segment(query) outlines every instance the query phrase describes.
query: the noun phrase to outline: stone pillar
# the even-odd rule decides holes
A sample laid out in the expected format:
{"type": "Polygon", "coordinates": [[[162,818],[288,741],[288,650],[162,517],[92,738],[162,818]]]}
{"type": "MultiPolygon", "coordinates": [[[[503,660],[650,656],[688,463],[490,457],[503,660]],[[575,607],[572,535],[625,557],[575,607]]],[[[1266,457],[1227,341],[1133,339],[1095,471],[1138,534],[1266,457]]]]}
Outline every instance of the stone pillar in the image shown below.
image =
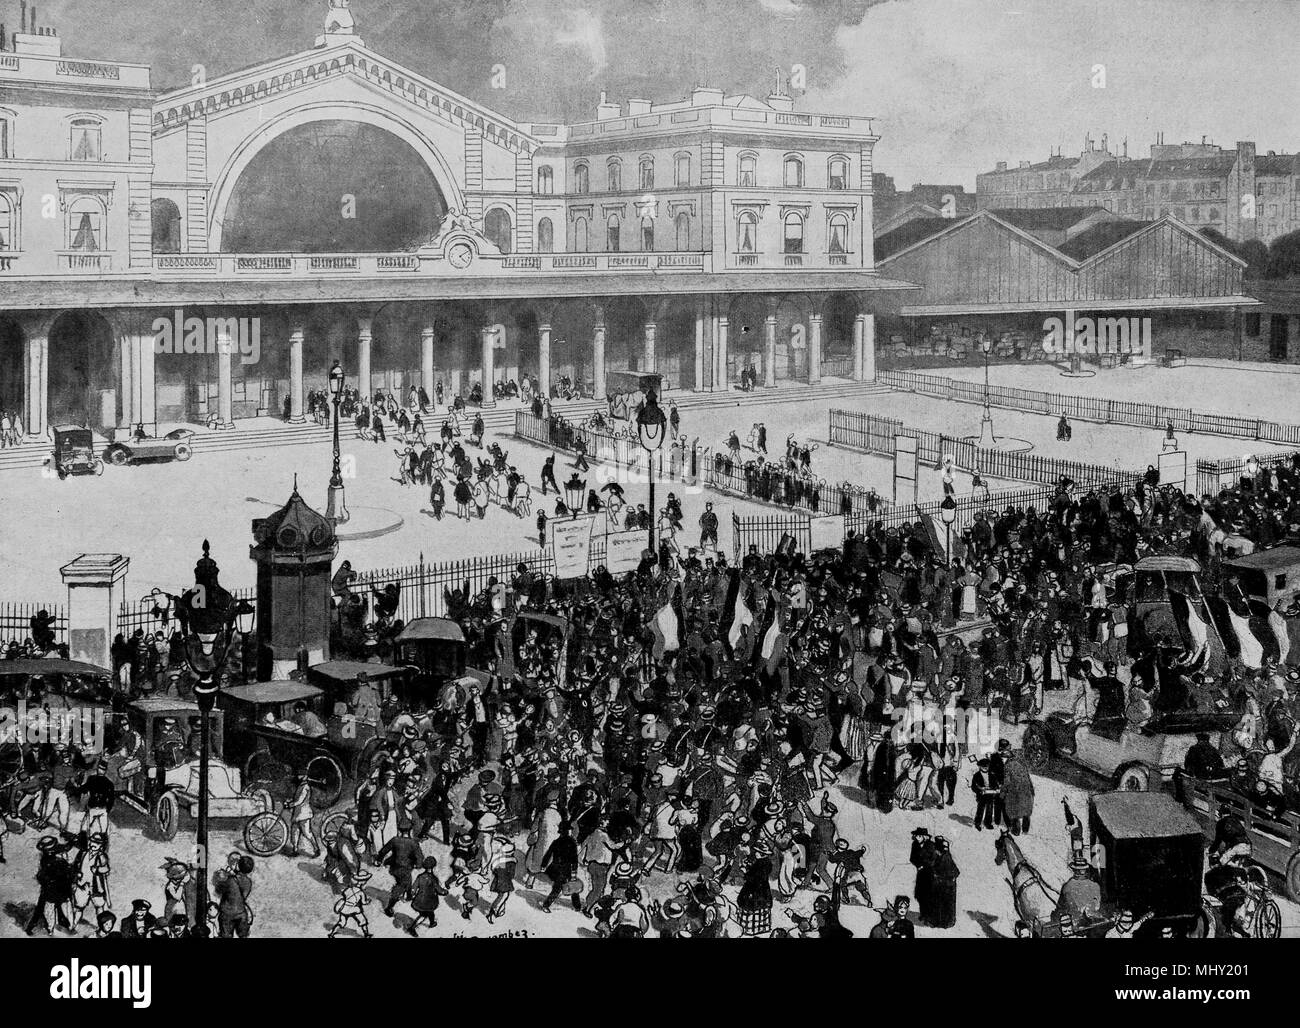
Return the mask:
{"type": "Polygon", "coordinates": [[[482,352],[482,388],[483,396],[481,407],[485,409],[495,407],[495,401],[492,389],[495,380],[494,359],[494,346],[496,331],[496,325],[486,325],[481,330],[482,352]]]}
{"type": "Polygon", "coordinates": [[[656,369],[656,324],[648,321],[644,326],[644,346],[641,372],[646,373],[653,373],[656,369]]]}
{"type": "Polygon", "coordinates": [[[233,394],[232,341],[228,332],[223,329],[218,332],[216,343],[218,359],[218,415],[216,428],[220,430],[234,429],[232,398],[233,394]]]}
{"type": "Polygon", "coordinates": [[[776,384],[775,368],[776,362],[777,317],[774,310],[768,313],[765,319],[764,385],[768,388],[774,388],[776,384]]]}
{"type": "Polygon", "coordinates": [[[436,400],[436,387],[434,371],[434,340],[435,334],[432,326],[425,326],[421,332],[421,382],[432,405],[436,400]]]}
{"type": "Polygon", "coordinates": [[[138,338],[138,379],[135,417],[138,422],[144,425],[146,432],[156,435],[157,427],[156,400],[155,341],[152,332],[141,332],[138,338]]]}
{"type": "Polygon", "coordinates": [[[357,370],[359,391],[363,397],[369,398],[371,394],[372,364],[372,319],[368,317],[357,318],[358,328],[358,359],[357,370]]]}
{"type": "Polygon", "coordinates": [[[135,412],[133,402],[134,393],[133,386],[136,376],[136,339],[134,334],[128,331],[119,336],[119,378],[117,392],[121,413],[119,417],[114,411],[111,423],[129,431],[135,425],[135,412]]]}
{"type": "Polygon", "coordinates": [[[59,569],[68,590],[67,623],[67,641],[70,658],[111,669],[111,643],[116,634],[118,614],[125,597],[129,558],[116,554],[86,554],[59,569]]]}
{"type": "Polygon", "coordinates": [[[542,322],[538,327],[539,338],[538,345],[538,385],[543,397],[549,399],[551,382],[551,339],[552,327],[549,322],[542,322]]]}
{"type": "Polygon", "coordinates": [[[29,331],[25,355],[25,381],[24,430],[30,436],[45,436],[48,426],[48,328],[42,328],[38,331],[29,331]]]}
{"type": "Polygon", "coordinates": [[[606,328],[604,320],[604,308],[598,304],[594,307],[593,359],[594,398],[603,401],[606,397],[605,368],[605,348],[606,328]]]}
{"type": "Polygon", "coordinates": [[[705,388],[704,375],[705,331],[705,310],[706,298],[701,298],[696,314],[695,325],[694,374],[694,391],[701,391],[705,388]]]}
{"type": "Polygon", "coordinates": [[[808,360],[808,384],[813,385],[820,384],[821,378],[822,322],[822,314],[814,312],[809,315],[808,360]]]}
{"type": "Polygon", "coordinates": [[[290,409],[289,424],[305,424],[304,401],[303,364],[304,329],[296,326],[290,335],[289,368],[290,409]]]}
{"type": "Polygon", "coordinates": [[[717,340],[715,356],[715,361],[717,370],[716,387],[719,391],[725,392],[729,390],[729,367],[728,336],[729,322],[728,315],[720,312],[716,317],[717,331],[717,340]]]}
{"type": "Polygon", "coordinates": [[[865,327],[864,322],[865,315],[859,314],[855,318],[854,325],[853,348],[853,372],[852,377],[854,381],[863,381],[864,358],[863,345],[865,327]]]}
{"type": "Polygon", "coordinates": [[[860,334],[855,331],[855,337],[859,345],[860,360],[855,360],[855,378],[860,381],[874,381],[876,376],[876,316],[872,314],[859,314],[858,321],[861,327],[860,334]]]}

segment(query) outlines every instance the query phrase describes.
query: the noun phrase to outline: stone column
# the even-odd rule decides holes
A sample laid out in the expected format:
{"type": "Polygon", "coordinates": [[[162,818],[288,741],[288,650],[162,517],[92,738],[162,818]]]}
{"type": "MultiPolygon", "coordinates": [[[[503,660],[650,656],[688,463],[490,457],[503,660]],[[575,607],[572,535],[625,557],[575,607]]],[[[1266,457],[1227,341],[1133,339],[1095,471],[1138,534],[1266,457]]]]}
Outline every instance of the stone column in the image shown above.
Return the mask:
{"type": "Polygon", "coordinates": [[[539,338],[538,347],[538,385],[543,397],[549,400],[551,381],[551,339],[552,327],[549,322],[543,322],[538,325],[539,338]]]}
{"type": "Polygon", "coordinates": [[[729,319],[727,314],[720,312],[717,316],[717,340],[715,356],[717,371],[716,386],[719,391],[725,392],[729,390],[729,363],[728,340],[729,319]]]}
{"type": "Polygon", "coordinates": [[[290,411],[289,424],[305,424],[304,401],[303,364],[304,328],[295,326],[290,336],[289,367],[290,411]]]}
{"type": "Polygon", "coordinates": [[[358,359],[357,370],[359,389],[362,396],[368,398],[371,394],[372,362],[372,332],[373,320],[368,317],[361,317],[357,319],[358,325],[358,359]]]}
{"type": "Polygon", "coordinates": [[[876,376],[876,316],[872,314],[861,314],[858,319],[862,327],[860,342],[861,361],[859,366],[855,364],[856,378],[861,381],[874,381],[876,376]]]}
{"type": "Polygon", "coordinates": [[[482,352],[482,388],[483,396],[481,407],[485,409],[495,407],[495,401],[492,389],[495,380],[494,359],[494,346],[496,331],[496,325],[485,325],[481,330],[482,352]]]}
{"type": "Polygon", "coordinates": [[[765,319],[764,385],[768,388],[774,388],[776,384],[775,368],[776,362],[777,317],[774,310],[769,310],[765,319]]]}
{"type": "Polygon", "coordinates": [[[603,401],[606,397],[605,370],[605,352],[606,330],[603,307],[597,303],[594,308],[593,361],[594,398],[603,401]]]}
{"type": "MultiPolygon", "coordinates": [[[[218,332],[216,343],[218,359],[218,415],[216,428],[220,430],[234,429],[232,400],[233,392],[232,341],[228,332],[223,329],[218,332]]],[[[299,350],[299,380],[301,377],[301,354],[299,350]]]]}
{"type": "Polygon", "coordinates": [[[432,326],[425,326],[421,332],[421,380],[423,387],[427,393],[431,404],[436,401],[436,387],[434,371],[434,340],[435,334],[432,326]]]}
{"type": "Polygon", "coordinates": [[[864,321],[865,315],[859,314],[855,317],[854,326],[853,349],[853,372],[852,377],[854,381],[862,381],[864,360],[863,346],[864,334],[864,321]]]}
{"type": "Polygon", "coordinates": [[[133,386],[136,376],[136,341],[134,333],[128,331],[119,335],[119,379],[117,387],[117,393],[121,414],[119,418],[114,411],[113,423],[129,431],[135,424],[135,412],[133,403],[134,393],[133,386]]]}
{"type": "Polygon", "coordinates": [[[808,384],[813,385],[819,384],[821,380],[822,320],[822,314],[814,312],[809,314],[808,361],[808,384]]]}
{"type": "Polygon", "coordinates": [[[694,376],[694,391],[701,391],[705,388],[704,377],[705,329],[705,310],[706,298],[701,298],[697,309],[695,323],[694,376]]]}
{"type": "Polygon", "coordinates": [[[48,327],[43,327],[38,330],[29,330],[25,354],[24,430],[28,436],[45,436],[48,426],[48,327]]]}
{"type": "Polygon", "coordinates": [[[646,373],[653,373],[656,369],[656,324],[652,321],[644,324],[644,346],[641,372],[646,373]]]}
{"type": "Polygon", "coordinates": [[[137,422],[142,423],[149,434],[156,434],[157,426],[156,401],[155,339],[151,331],[145,330],[140,333],[138,339],[138,371],[139,375],[135,414],[137,422]]]}

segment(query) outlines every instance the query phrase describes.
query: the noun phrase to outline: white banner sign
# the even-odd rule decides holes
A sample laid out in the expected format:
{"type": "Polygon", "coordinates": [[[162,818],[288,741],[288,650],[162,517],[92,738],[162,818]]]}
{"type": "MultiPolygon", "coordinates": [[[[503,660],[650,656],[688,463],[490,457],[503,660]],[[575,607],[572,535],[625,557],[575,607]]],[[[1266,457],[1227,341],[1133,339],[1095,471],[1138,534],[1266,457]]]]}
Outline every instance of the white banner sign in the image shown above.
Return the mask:
{"type": "Polygon", "coordinates": [[[844,543],[844,519],[842,515],[814,517],[809,519],[810,541],[810,551],[815,552],[822,549],[833,548],[839,549],[844,543]]]}
{"type": "Polygon", "coordinates": [[[1187,469],[1188,463],[1186,451],[1163,451],[1158,456],[1158,470],[1160,484],[1175,487],[1182,491],[1187,491],[1187,469]]]}
{"type": "Polygon", "coordinates": [[[573,519],[552,521],[552,551],[556,577],[560,579],[570,579],[587,575],[593,520],[590,516],[573,519]]]}
{"type": "Polygon", "coordinates": [[[648,532],[638,529],[610,534],[606,537],[607,543],[605,565],[610,574],[617,575],[636,571],[648,546],[648,532]]]}

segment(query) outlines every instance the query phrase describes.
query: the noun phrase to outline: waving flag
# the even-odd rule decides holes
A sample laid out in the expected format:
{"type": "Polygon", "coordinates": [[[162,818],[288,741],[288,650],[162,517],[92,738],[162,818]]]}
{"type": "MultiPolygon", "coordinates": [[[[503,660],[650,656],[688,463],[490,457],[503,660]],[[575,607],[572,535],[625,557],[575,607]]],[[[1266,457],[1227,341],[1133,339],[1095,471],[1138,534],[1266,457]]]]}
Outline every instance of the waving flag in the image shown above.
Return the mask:
{"type": "Polygon", "coordinates": [[[659,611],[650,625],[654,637],[653,654],[656,661],[661,660],[665,653],[680,650],[682,643],[682,631],[683,617],[681,609],[681,587],[676,585],[669,600],[659,611]]]}
{"type": "Polygon", "coordinates": [[[1249,669],[1256,670],[1262,667],[1264,651],[1259,639],[1251,631],[1247,617],[1236,610],[1232,604],[1227,603],[1227,616],[1238,644],[1239,650],[1238,659],[1249,669]]]}
{"type": "Polygon", "coordinates": [[[1197,660],[1208,647],[1209,633],[1207,624],[1200,616],[1190,600],[1184,593],[1171,589],[1169,593],[1172,612],[1181,632],[1185,646],[1191,653],[1197,660]]]}
{"type": "Polygon", "coordinates": [[[744,626],[753,625],[753,615],[745,601],[745,594],[748,588],[742,578],[739,570],[732,570],[721,623],[725,630],[725,639],[729,655],[733,656],[744,626]]]}
{"type": "Polygon", "coordinates": [[[780,610],[780,601],[776,594],[772,592],[760,631],[760,643],[754,654],[753,661],[755,665],[762,665],[766,673],[773,674],[785,652],[787,637],[782,628],[782,620],[780,610]]]}
{"type": "Polygon", "coordinates": [[[1278,646],[1278,663],[1282,664],[1286,662],[1291,646],[1290,637],[1286,620],[1277,609],[1270,609],[1267,620],[1278,646]]]}

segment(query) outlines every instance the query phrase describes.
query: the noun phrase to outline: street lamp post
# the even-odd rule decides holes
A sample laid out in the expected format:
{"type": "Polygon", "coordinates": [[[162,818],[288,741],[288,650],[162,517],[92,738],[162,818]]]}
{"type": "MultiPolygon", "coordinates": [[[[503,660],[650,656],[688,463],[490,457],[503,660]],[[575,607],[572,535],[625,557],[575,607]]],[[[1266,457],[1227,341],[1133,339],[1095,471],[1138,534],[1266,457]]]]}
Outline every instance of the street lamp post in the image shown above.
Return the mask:
{"type": "Polygon", "coordinates": [[[255,609],[247,600],[238,600],[219,584],[219,567],[210,556],[209,541],[203,540],[203,557],[195,565],[195,585],[178,597],[155,589],[152,597],[165,596],[175,607],[175,613],[185,650],[186,662],[198,679],[193,692],[200,714],[199,788],[196,833],[196,920],[205,917],[208,901],[209,770],[211,751],[211,716],[219,689],[219,681],[235,641],[251,632],[255,609]]]}
{"type": "Polygon", "coordinates": [[[344,373],[338,360],[333,363],[328,379],[333,408],[333,467],[328,493],[326,516],[338,524],[346,523],[350,516],[345,504],[344,486],[341,473],[340,432],[339,424],[341,399],[344,383],[344,373]]]}
{"type": "Polygon", "coordinates": [[[980,441],[981,445],[993,445],[995,441],[991,416],[989,374],[990,355],[993,345],[993,340],[986,335],[979,339],[978,346],[984,357],[984,377],[983,408],[981,426],[980,441]]]}
{"type": "Polygon", "coordinates": [[[957,513],[957,506],[951,495],[946,495],[940,506],[940,517],[945,527],[946,588],[941,598],[944,624],[951,625],[955,623],[952,597],[953,593],[952,568],[951,534],[957,513]]]}
{"type": "Polygon", "coordinates": [[[650,516],[649,547],[652,553],[657,555],[656,535],[657,513],[655,506],[655,482],[654,459],[655,453],[662,447],[667,435],[667,417],[658,405],[656,395],[652,388],[647,394],[645,402],[636,419],[636,426],[638,441],[647,454],[647,465],[649,481],[649,512],[650,516]]]}
{"type": "Polygon", "coordinates": [[[1244,463],[1251,491],[1254,492],[1257,486],[1257,479],[1260,469],[1260,465],[1255,456],[1252,454],[1246,457],[1244,463]]]}
{"type": "Polygon", "coordinates": [[[582,508],[586,493],[586,480],[579,480],[576,470],[565,483],[564,488],[566,501],[569,507],[572,519],[576,520],[582,508]]]}

